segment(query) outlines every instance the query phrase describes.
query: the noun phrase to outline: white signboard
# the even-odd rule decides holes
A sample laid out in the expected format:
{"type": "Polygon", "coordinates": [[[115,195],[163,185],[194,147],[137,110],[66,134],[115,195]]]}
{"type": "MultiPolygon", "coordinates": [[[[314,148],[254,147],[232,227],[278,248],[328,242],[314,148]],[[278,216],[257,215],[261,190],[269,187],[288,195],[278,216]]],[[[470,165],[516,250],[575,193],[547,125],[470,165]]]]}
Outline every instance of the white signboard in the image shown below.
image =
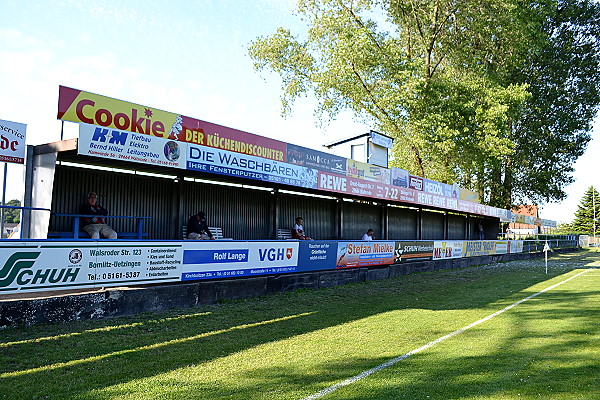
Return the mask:
{"type": "Polygon", "coordinates": [[[434,241],[433,258],[435,260],[444,259],[463,258],[463,241],[434,241]]]}
{"type": "Polygon", "coordinates": [[[36,243],[14,242],[0,248],[0,293],[11,293],[70,288],[101,287],[164,282],[180,280],[181,263],[183,253],[182,244],[166,244],[162,242],[108,242],[52,243],[44,242],[36,243]]]}
{"type": "Polygon", "coordinates": [[[265,181],[316,189],[318,173],[317,169],[271,160],[249,155],[232,152],[225,150],[188,144],[187,169],[192,170],[265,181]]]}
{"type": "Polygon", "coordinates": [[[298,253],[299,245],[297,241],[272,242],[196,242],[192,245],[187,244],[184,252],[181,281],[204,279],[235,277],[279,273],[296,272],[298,264],[298,253]]]}
{"type": "Polygon", "coordinates": [[[186,143],[147,135],[87,124],[80,124],[78,147],[78,154],[156,165],[185,169],[187,145],[186,143]]]}
{"type": "Polygon", "coordinates": [[[369,135],[371,139],[372,142],[377,145],[383,147],[390,149],[393,147],[393,139],[387,136],[386,136],[374,131],[370,131],[369,135]]]}
{"type": "Polygon", "coordinates": [[[18,123],[4,120],[0,120],[0,161],[13,163],[24,164],[26,145],[25,143],[26,139],[26,124],[18,123]]]}
{"type": "Polygon", "coordinates": [[[522,240],[510,240],[508,245],[509,253],[519,253],[523,252],[523,247],[524,241],[522,240]]]}

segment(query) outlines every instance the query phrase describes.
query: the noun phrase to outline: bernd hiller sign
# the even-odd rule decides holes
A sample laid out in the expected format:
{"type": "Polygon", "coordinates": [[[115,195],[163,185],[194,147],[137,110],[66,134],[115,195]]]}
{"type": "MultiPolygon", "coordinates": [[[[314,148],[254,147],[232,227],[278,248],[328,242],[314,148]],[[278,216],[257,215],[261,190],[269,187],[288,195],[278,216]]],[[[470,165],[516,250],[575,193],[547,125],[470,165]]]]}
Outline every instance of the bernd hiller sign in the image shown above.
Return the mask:
{"type": "Polygon", "coordinates": [[[25,152],[26,146],[25,142],[26,138],[26,124],[2,120],[0,120],[0,161],[5,162],[24,164],[25,152]]]}

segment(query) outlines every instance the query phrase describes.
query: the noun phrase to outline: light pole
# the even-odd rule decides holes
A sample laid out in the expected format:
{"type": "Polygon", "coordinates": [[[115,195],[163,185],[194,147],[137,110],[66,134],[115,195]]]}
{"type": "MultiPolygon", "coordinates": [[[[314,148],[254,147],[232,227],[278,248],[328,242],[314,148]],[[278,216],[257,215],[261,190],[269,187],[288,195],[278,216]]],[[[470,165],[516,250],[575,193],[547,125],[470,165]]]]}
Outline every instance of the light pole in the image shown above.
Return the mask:
{"type": "Polygon", "coordinates": [[[593,231],[594,245],[597,246],[598,244],[596,240],[596,218],[595,199],[595,189],[594,187],[592,192],[593,198],[593,231]]]}

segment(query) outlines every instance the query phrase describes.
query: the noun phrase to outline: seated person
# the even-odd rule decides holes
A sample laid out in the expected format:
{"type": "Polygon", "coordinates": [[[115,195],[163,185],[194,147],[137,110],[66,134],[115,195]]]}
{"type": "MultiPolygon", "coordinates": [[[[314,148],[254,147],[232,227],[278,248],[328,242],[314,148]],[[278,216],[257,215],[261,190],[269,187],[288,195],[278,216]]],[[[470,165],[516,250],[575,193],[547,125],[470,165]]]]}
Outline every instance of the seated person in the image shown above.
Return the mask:
{"type": "Polygon", "coordinates": [[[371,240],[375,239],[373,237],[374,232],[373,229],[368,229],[368,231],[363,235],[362,240],[371,240]]]}
{"type": "Polygon", "coordinates": [[[210,231],[206,222],[206,217],[204,211],[201,211],[196,214],[189,217],[187,228],[187,238],[194,240],[216,240],[210,231]]]}
{"type": "Polygon", "coordinates": [[[297,217],[296,219],[296,223],[291,231],[293,240],[294,239],[305,240],[313,240],[305,234],[303,227],[303,218],[301,217],[297,217]]]}
{"type": "Polygon", "coordinates": [[[79,215],[90,215],[90,217],[81,217],[81,224],[84,230],[88,233],[92,239],[99,239],[101,233],[105,238],[112,239],[117,239],[117,234],[110,226],[106,224],[102,216],[108,215],[108,211],[104,208],[97,204],[97,194],[94,192],[89,192],[86,203],[81,206],[79,210],[79,215]]]}

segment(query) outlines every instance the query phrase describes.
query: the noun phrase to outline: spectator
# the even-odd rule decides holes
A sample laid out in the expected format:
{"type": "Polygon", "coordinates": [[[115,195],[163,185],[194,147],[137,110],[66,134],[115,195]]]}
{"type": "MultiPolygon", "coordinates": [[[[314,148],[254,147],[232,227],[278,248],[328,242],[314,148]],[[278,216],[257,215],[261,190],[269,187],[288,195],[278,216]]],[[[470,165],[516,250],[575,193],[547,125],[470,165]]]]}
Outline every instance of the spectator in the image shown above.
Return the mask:
{"type": "Polygon", "coordinates": [[[305,234],[303,226],[303,218],[301,217],[296,217],[296,223],[293,228],[292,231],[292,237],[293,239],[306,240],[313,240],[305,234]]]}
{"type": "Polygon", "coordinates": [[[108,225],[107,225],[102,217],[108,215],[108,211],[104,208],[97,204],[97,194],[94,192],[89,192],[86,203],[81,206],[79,210],[79,215],[86,215],[90,217],[82,217],[81,222],[84,231],[88,233],[92,239],[100,239],[100,234],[104,237],[110,239],[117,239],[117,233],[108,225]]]}
{"type": "Polygon", "coordinates": [[[373,229],[368,229],[368,231],[363,235],[362,240],[371,240],[375,239],[373,237],[374,232],[373,229]]]}
{"type": "Polygon", "coordinates": [[[478,234],[479,238],[479,240],[484,240],[485,238],[485,231],[483,226],[481,222],[478,222],[477,227],[478,234]]]}
{"type": "Polygon", "coordinates": [[[196,240],[215,240],[214,236],[212,235],[206,222],[206,216],[204,211],[199,211],[197,214],[190,216],[187,226],[187,235],[189,239],[196,240]]]}

